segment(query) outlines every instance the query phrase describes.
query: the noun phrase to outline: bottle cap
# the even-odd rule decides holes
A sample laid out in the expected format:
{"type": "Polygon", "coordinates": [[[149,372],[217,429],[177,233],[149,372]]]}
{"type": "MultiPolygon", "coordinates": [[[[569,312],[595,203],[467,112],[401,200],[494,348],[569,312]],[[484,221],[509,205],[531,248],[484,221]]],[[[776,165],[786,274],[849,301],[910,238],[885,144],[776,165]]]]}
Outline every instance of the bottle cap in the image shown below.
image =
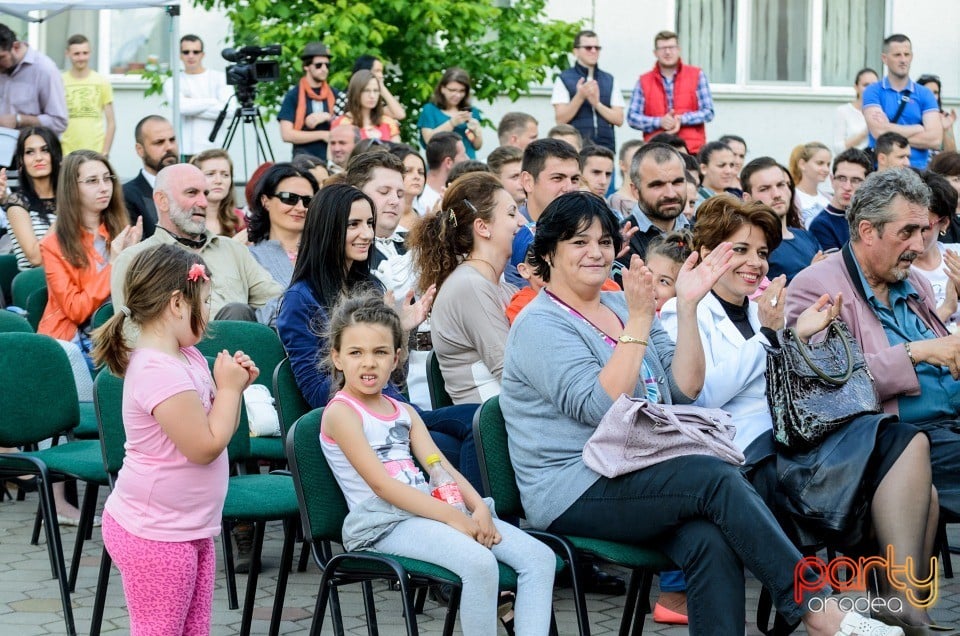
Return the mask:
{"type": "Polygon", "coordinates": [[[428,466],[432,466],[434,464],[441,462],[441,456],[438,454],[432,454],[426,457],[426,462],[428,466]]]}

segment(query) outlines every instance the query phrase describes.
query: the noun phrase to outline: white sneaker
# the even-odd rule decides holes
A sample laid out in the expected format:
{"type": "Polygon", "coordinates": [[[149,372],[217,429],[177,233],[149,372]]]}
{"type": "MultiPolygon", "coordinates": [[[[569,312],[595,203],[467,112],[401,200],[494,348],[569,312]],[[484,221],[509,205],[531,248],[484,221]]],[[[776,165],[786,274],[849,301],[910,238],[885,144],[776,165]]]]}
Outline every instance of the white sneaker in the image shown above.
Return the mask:
{"type": "Polygon", "coordinates": [[[848,612],[842,619],[840,627],[835,636],[904,636],[904,632],[901,628],[887,625],[877,620],[869,618],[853,612],[848,612]]]}

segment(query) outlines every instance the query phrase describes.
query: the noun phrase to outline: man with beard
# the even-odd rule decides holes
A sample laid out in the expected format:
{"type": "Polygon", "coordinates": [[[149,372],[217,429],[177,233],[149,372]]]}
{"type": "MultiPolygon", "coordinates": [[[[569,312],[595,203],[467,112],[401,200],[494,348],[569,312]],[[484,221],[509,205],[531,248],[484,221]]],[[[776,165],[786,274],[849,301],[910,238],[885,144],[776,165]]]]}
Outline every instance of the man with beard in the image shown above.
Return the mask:
{"type": "Polygon", "coordinates": [[[123,185],[124,200],[131,224],[135,224],[139,218],[143,217],[143,238],[149,238],[154,234],[158,220],[157,209],[154,203],[153,195],[157,174],[162,168],[178,163],[179,159],[179,151],[176,137],[173,127],[169,121],[159,115],[150,115],[139,121],[135,128],[135,148],[143,163],[143,167],[137,177],[123,185]]]}
{"type": "Polygon", "coordinates": [[[863,152],[855,148],[845,150],[835,158],[831,178],[834,193],[830,203],[811,222],[809,229],[823,250],[832,250],[841,248],[850,238],[850,232],[845,213],[854,195],[872,169],[871,161],[863,152]]]}
{"type": "Polygon", "coordinates": [[[279,122],[282,139],[292,145],[292,155],[309,154],[326,161],[329,141],[331,136],[330,122],[339,114],[335,105],[342,92],[330,86],[327,80],[330,71],[331,57],[329,49],[321,42],[313,42],[306,45],[301,55],[303,74],[298,83],[286,93],[277,116],[279,122]]]}
{"type": "MultiPolygon", "coordinates": [[[[111,277],[111,296],[115,307],[122,307],[124,303],[124,283],[126,271],[135,256],[141,251],[160,244],[178,244],[184,249],[193,250],[202,256],[209,270],[212,286],[210,314],[217,320],[241,320],[254,321],[261,317],[257,310],[282,293],[283,287],[258,263],[243,244],[226,237],[210,234],[205,225],[207,202],[205,194],[207,188],[205,176],[197,167],[187,164],[176,164],[160,170],[156,177],[153,198],[158,214],[157,230],[152,237],[123,251],[113,263],[111,277]]],[[[269,312],[262,312],[263,323],[269,320],[269,312]]]]}
{"type": "Polygon", "coordinates": [[[746,202],[755,201],[769,206],[781,221],[782,240],[779,246],[769,254],[767,278],[772,279],[784,274],[788,284],[797,273],[822,257],[819,244],[812,234],[802,228],[799,211],[794,202],[787,169],[771,157],[759,157],[748,163],[740,174],[740,180],[744,189],[743,198],[746,202]]]}
{"type": "MultiPolygon", "coordinates": [[[[653,238],[662,234],[687,227],[688,223],[682,212],[686,205],[687,190],[683,159],[676,149],[666,144],[650,142],[639,149],[633,159],[630,171],[630,192],[637,203],[623,223],[625,227],[627,223],[638,229],[629,240],[629,251],[618,259],[619,266],[627,266],[633,254],[637,254],[641,259],[645,258],[647,247],[653,238]]],[[[615,264],[615,271],[620,268],[615,264]]]]}
{"type": "Polygon", "coordinates": [[[940,506],[955,514],[960,513],[960,403],[960,334],[951,335],[937,316],[934,293],[926,278],[910,266],[924,248],[923,233],[931,231],[928,211],[932,193],[917,174],[908,168],[897,168],[869,175],[854,196],[847,212],[851,239],[842,249],[798,274],[790,285],[785,308],[786,326],[795,326],[799,314],[825,294],[837,303],[842,295],[840,316],[861,346],[884,410],[929,434],[933,481],[939,493],[940,506]]]}

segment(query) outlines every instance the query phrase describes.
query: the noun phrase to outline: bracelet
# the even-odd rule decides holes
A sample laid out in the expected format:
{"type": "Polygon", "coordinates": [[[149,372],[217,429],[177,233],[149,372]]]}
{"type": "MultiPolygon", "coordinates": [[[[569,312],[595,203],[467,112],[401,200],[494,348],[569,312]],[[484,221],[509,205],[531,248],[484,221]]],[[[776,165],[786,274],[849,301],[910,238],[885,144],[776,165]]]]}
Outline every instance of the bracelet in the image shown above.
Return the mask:
{"type": "Polygon", "coordinates": [[[631,344],[639,344],[644,346],[648,346],[648,341],[625,334],[621,334],[619,338],[618,337],[618,342],[622,343],[631,344]]]}
{"type": "Polygon", "coordinates": [[[905,342],[904,347],[910,361],[913,367],[916,367],[918,363],[912,352],[912,350],[909,342],[905,342]]]}
{"type": "Polygon", "coordinates": [[[15,124],[16,128],[19,128],[21,124],[21,117],[19,113],[18,112],[15,116],[15,124]]]}

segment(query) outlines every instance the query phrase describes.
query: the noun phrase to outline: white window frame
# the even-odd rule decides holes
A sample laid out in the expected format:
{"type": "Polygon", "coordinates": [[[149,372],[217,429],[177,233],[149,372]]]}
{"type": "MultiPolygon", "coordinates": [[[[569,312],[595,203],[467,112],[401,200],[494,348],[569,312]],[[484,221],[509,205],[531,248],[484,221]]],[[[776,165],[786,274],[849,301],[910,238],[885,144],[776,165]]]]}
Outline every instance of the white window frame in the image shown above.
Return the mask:
{"type": "MultiPolygon", "coordinates": [[[[718,83],[711,80],[711,93],[727,96],[742,95],[746,100],[767,96],[781,98],[787,101],[808,101],[821,98],[825,101],[833,101],[838,97],[848,97],[852,87],[827,86],[822,83],[822,48],[824,3],[832,0],[809,0],[808,67],[810,80],[805,82],[749,80],[749,61],[752,41],[750,37],[752,16],[752,0],[734,0],[736,4],[737,25],[735,79],[734,83],[718,83]]],[[[893,0],[883,0],[885,33],[890,33],[893,0]]],[[[876,42],[878,59],[881,42],[876,42]]],[[[877,68],[882,76],[885,70],[877,68]]]]}

